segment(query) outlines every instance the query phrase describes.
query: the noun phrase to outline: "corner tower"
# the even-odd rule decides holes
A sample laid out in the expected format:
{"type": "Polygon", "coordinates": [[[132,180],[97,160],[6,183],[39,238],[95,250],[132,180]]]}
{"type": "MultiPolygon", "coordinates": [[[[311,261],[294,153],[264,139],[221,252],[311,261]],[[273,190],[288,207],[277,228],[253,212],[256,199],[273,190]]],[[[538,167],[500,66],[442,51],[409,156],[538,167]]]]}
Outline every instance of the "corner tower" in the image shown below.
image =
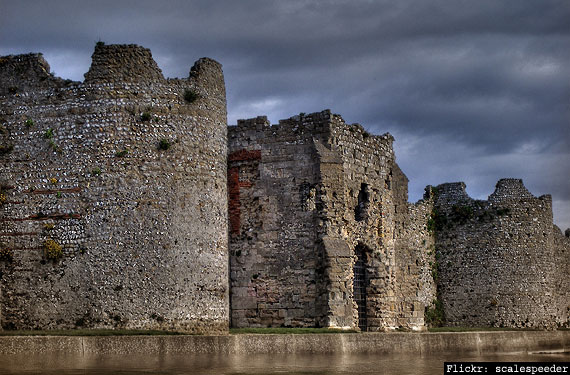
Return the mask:
{"type": "Polygon", "coordinates": [[[551,195],[535,197],[524,186],[521,179],[501,179],[487,201],[473,200],[467,195],[464,183],[450,183],[439,185],[435,190],[435,206],[432,216],[439,262],[439,273],[438,288],[448,324],[462,326],[486,326],[532,328],[551,328],[568,325],[568,308],[570,304],[567,281],[568,265],[568,240],[553,223],[551,195]]]}
{"type": "Polygon", "coordinates": [[[165,79],[148,49],[133,45],[106,45],[98,42],[92,57],[92,65],[83,82],[65,81],[50,74],[49,66],[39,54],[0,57],[0,91],[1,159],[0,180],[3,198],[0,213],[1,324],[6,329],[113,328],[165,329],[192,332],[225,332],[228,326],[227,209],[226,158],[226,109],[225,88],[221,64],[206,58],[197,60],[186,79],[165,79]]]}
{"type": "Polygon", "coordinates": [[[422,329],[424,305],[417,298],[415,277],[420,271],[416,257],[403,234],[408,224],[407,179],[396,163],[392,146],[393,138],[390,134],[375,136],[368,133],[358,124],[349,125],[339,116],[327,110],[318,113],[301,114],[271,125],[264,116],[241,121],[228,129],[229,147],[228,163],[232,325],[236,327],[271,326],[350,328],[372,331],[399,328],[422,329]]]}

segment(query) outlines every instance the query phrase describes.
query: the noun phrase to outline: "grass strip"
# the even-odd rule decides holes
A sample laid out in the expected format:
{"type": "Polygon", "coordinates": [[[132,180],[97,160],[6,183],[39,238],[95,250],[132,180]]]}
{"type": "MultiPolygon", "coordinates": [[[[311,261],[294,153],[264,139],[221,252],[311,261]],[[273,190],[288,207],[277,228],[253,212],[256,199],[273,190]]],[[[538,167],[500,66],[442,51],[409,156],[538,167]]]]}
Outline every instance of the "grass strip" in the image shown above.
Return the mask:
{"type": "Polygon", "coordinates": [[[187,333],[173,331],[151,330],[124,330],[102,329],[79,329],[75,330],[8,330],[0,331],[0,336],[151,336],[174,335],[183,335],[187,333]]]}
{"type": "MultiPolygon", "coordinates": [[[[189,333],[174,331],[152,330],[126,330],[104,329],[75,329],[71,330],[6,330],[0,331],[0,336],[154,336],[177,335],[189,335],[189,333]]],[[[325,328],[291,328],[278,327],[274,328],[230,328],[229,333],[233,335],[244,334],[327,334],[350,333],[360,333],[355,330],[348,330],[325,328]]],[[[435,327],[427,329],[430,332],[478,332],[501,331],[540,331],[540,329],[518,328],[480,327],[435,327]]],[[[558,330],[564,331],[569,330],[569,328],[558,328],[558,330]]],[[[402,332],[413,332],[405,330],[395,330],[402,332]]]]}
{"type": "Polygon", "coordinates": [[[325,328],[294,328],[276,327],[274,328],[230,328],[230,334],[323,334],[346,333],[355,333],[358,331],[352,330],[348,330],[325,328]]]}

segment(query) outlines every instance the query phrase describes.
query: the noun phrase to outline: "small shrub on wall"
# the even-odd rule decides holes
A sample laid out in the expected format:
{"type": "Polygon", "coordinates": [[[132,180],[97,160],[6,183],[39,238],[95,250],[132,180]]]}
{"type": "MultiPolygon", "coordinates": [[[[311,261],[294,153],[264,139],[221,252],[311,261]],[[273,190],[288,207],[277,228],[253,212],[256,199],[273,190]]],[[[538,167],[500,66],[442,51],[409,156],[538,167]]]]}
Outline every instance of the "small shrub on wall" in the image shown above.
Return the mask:
{"type": "Polygon", "coordinates": [[[63,255],[63,250],[62,246],[52,239],[46,239],[48,240],[44,241],[43,246],[46,258],[50,260],[55,260],[53,261],[60,259],[63,255]]]}
{"type": "Polygon", "coordinates": [[[160,150],[168,150],[171,146],[172,145],[170,141],[167,139],[162,139],[159,141],[158,148],[160,150]]]}
{"type": "Polygon", "coordinates": [[[191,103],[192,103],[197,100],[199,96],[198,95],[194,90],[186,89],[184,92],[184,98],[186,102],[191,103]]]}
{"type": "Polygon", "coordinates": [[[426,306],[425,313],[425,323],[430,327],[440,327],[444,325],[445,321],[445,314],[443,304],[440,299],[435,299],[430,306],[426,306]]]}
{"type": "Polygon", "coordinates": [[[0,244],[0,261],[6,261],[11,262],[13,259],[13,250],[4,244],[0,244]]]}

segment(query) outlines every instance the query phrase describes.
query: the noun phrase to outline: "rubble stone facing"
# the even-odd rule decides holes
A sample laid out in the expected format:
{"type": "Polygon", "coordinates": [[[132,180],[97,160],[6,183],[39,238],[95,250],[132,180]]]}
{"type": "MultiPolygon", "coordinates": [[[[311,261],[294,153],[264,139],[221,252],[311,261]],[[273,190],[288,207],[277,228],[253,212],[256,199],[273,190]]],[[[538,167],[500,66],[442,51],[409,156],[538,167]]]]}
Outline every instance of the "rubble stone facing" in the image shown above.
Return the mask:
{"type": "Polygon", "coordinates": [[[307,115],[301,114],[271,126],[264,116],[238,122],[237,126],[230,126],[228,134],[229,149],[230,235],[230,277],[232,325],[237,327],[260,326],[316,326],[354,328],[358,326],[357,306],[353,299],[353,266],[356,260],[355,249],[359,246],[365,250],[367,281],[367,328],[371,331],[402,327],[422,330],[424,303],[435,298],[429,286],[418,283],[418,276],[427,272],[425,264],[429,245],[419,237],[430,237],[426,229],[426,209],[416,208],[414,225],[407,200],[407,179],[396,164],[390,135],[372,136],[359,125],[347,125],[341,117],[327,110],[307,115]],[[418,229],[411,242],[405,233],[418,229]],[[426,249],[417,251],[418,243],[426,249]]]}
{"type": "Polygon", "coordinates": [[[132,45],[103,45],[98,43],[93,54],[93,63],[84,82],[65,81],[50,74],[47,62],[38,54],[0,57],[0,89],[1,161],[0,178],[3,200],[0,209],[0,243],[7,256],[0,259],[1,323],[4,328],[30,329],[41,328],[48,329],[81,327],[104,328],[110,327],[179,330],[191,332],[226,332],[229,320],[227,239],[226,112],[225,88],[221,65],[211,59],[201,59],[194,64],[188,79],[165,79],[147,49],[132,45]],[[199,97],[193,104],[184,100],[185,90],[193,90],[199,97]],[[61,258],[57,254],[57,245],[61,250],[61,258]],[[53,248],[48,253],[46,243],[53,248]]]}
{"type": "Polygon", "coordinates": [[[481,326],[545,328],[568,325],[570,302],[568,278],[569,264],[569,241],[552,222],[552,201],[549,195],[534,197],[524,186],[521,179],[502,179],[497,184],[496,189],[486,201],[473,200],[467,194],[463,183],[444,184],[437,186],[435,203],[436,241],[439,266],[439,295],[443,303],[448,325],[481,326]]]}

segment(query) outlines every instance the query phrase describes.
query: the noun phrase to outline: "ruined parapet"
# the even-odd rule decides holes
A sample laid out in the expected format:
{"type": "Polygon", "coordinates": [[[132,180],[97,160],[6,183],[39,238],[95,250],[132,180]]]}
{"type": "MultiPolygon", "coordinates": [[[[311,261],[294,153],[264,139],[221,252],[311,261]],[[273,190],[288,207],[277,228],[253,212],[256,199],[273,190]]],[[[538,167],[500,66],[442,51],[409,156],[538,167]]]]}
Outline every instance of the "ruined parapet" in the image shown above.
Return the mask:
{"type": "MultiPolygon", "coordinates": [[[[0,244],[8,256],[1,260],[1,324],[6,328],[133,328],[178,330],[190,332],[225,332],[228,326],[227,207],[226,159],[227,153],[225,88],[220,64],[208,59],[201,59],[193,67],[191,76],[183,79],[165,79],[147,49],[130,45],[105,46],[98,44],[93,55],[93,64],[84,81],[68,83],[44,74],[47,65],[38,60],[33,69],[47,78],[39,84],[25,84],[19,77],[17,93],[2,92],[0,112],[2,144],[9,145],[1,155],[0,181],[3,197],[0,220],[0,244]]],[[[11,77],[13,68],[10,64],[0,66],[0,77],[11,77]]],[[[25,55],[10,59],[18,61],[30,58],[25,55]]]]}
{"type": "Polygon", "coordinates": [[[568,298],[564,297],[561,302],[555,283],[559,278],[557,259],[561,259],[559,255],[560,250],[554,243],[551,200],[550,196],[533,197],[519,179],[506,179],[498,182],[495,192],[489,196],[489,201],[473,200],[464,194],[464,183],[446,184],[437,187],[438,193],[430,223],[436,233],[436,246],[439,258],[438,279],[439,296],[442,300],[448,324],[466,326],[502,326],[506,327],[551,328],[568,319],[560,314],[560,304],[568,305],[568,298]]]}
{"type": "Polygon", "coordinates": [[[92,58],[92,63],[90,69],[85,75],[85,83],[133,82],[140,84],[147,82],[160,82],[165,80],[160,69],[152,57],[151,50],[135,45],[109,45],[99,42],[96,46],[92,58]]]}
{"type": "Polygon", "coordinates": [[[518,201],[535,198],[527,189],[524,185],[522,179],[506,178],[507,179],[502,179],[497,182],[495,190],[489,197],[489,202],[494,203],[499,203],[513,201],[518,201]]]}
{"type": "Polygon", "coordinates": [[[204,57],[197,60],[190,70],[189,79],[194,82],[208,93],[209,97],[225,98],[226,94],[225,89],[224,77],[221,64],[212,59],[204,57]]]}
{"type": "Polygon", "coordinates": [[[5,96],[19,96],[29,90],[43,87],[54,86],[64,81],[55,77],[50,71],[50,66],[40,53],[29,53],[31,54],[0,56],[0,95],[5,96]]]}
{"type": "Polygon", "coordinates": [[[259,117],[248,119],[241,119],[237,121],[237,127],[241,130],[254,130],[258,131],[263,129],[271,125],[269,121],[266,116],[257,116],[259,117]]]}
{"type": "Polygon", "coordinates": [[[374,136],[368,133],[359,124],[347,125],[341,117],[327,110],[317,113],[297,115],[271,126],[265,117],[237,121],[237,126],[229,127],[229,148],[228,165],[230,208],[231,309],[233,326],[322,326],[334,328],[360,328],[375,331],[398,327],[417,328],[423,325],[423,318],[417,314],[416,291],[403,298],[410,289],[400,288],[402,273],[398,271],[399,263],[408,257],[396,255],[399,250],[408,251],[399,242],[407,214],[407,179],[395,162],[391,135],[374,136]]]}
{"type": "Polygon", "coordinates": [[[456,205],[471,200],[466,191],[466,187],[465,183],[461,182],[456,182],[454,183],[446,183],[438,185],[435,189],[435,194],[437,194],[438,201],[442,203],[447,206],[456,205]]]}

